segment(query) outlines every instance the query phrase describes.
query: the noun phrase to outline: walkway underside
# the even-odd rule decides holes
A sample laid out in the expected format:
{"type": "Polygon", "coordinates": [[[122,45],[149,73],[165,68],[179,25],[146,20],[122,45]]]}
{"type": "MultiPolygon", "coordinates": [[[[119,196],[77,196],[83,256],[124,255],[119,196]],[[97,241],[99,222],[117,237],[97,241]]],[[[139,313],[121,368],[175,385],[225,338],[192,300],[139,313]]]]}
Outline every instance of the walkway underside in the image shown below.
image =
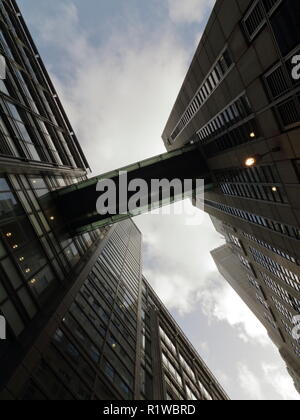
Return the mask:
{"type": "Polygon", "coordinates": [[[211,182],[208,169],[204,159],[199,150],[194,146],[189,146],[176,151],[157,156],[147,160],[90,179],[60,190],[54,193],[59,213],[63,217],[63,222],[68,231],[74,234],[82,233],[115,223],[173,202],[195,196],[197,188],[203,190],[203,185],[196,180],[205,179],[205,189],[211,188],[211,182]],[[158,191],[152,189],[158,179],[171,182],[175,179],[180,180],[184,187],[182,193],[178,189],[170,188],[170,183],[165,183],[166,187],[162,187],[158,191]]]}

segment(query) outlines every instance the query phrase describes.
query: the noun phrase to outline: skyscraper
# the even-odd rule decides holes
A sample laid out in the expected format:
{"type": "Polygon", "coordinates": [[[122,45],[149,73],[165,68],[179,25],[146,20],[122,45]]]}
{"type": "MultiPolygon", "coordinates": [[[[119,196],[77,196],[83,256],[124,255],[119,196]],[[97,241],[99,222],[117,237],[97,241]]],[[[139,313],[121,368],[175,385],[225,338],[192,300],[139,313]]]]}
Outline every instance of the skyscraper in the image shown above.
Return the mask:
{"type": "Polygon", "coordinates": [[[163,140],[168,150],[174,150],[190,143],[197,145],[205,159],[215,187],[205,195],[205,209],[213,218],[215,226],[225,235],[227,244],[212,254],[224,276],[263,323],[287,364],[299,391],[300,365],[300,343],[292,337],[294,315],[300,314],[300,259],[299,164],[300,160],[299,137],[300,129],[299,78],[296,65],[299,61],[300,41],[300,3],[296,0],[232,0],[228,11],[228,1],[217,0],[163,134],[163,140]]]}
{"type": "Polygon", "coordinates": [[[207,400],[228,398],[222,389],[162,304],[142,275],[141,252],[141,234],[131,220],[73,237],[66,231],[52,197],[51,192],[86,179],[89,171],[89,166],[15,1],[0,0],[1,29],[0,34],[0,52],[6,63],[6,77],[0,80],[0,137],[0,312],[6,320],[6,340],[0,340],[0,399],[51,399],[84,400],[99,399],[191,399],[207,400]]]}
{"type": "Polygon", "coordinates": [[[91,400],[134,400],[198,400],[227,399],[226,395],[142,275],[141,266],[141,253],[142,235],[132,221],[130,220],[116,225],[109,230],[100,248],[61,301],[58,308],[6,385],[4,396],[27,400],[48,399],[68,400],[72,399],[91,400]]]}

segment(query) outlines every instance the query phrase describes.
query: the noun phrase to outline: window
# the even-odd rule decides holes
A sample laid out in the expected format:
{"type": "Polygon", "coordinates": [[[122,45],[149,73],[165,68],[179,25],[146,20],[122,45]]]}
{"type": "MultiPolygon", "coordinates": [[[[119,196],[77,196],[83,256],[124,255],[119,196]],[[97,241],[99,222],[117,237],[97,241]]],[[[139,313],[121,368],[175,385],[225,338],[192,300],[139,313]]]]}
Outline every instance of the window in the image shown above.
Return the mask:
{"type": "MultiPolygon", "coordinates": [[[[252,113],[251,106],[246,96],[242,96],[237,99],[230,105],[217,115],[209,122],[198,131],[197,133],[202,143],[206,143],[210,140],[214,138],[221,133],[229,129],[237,123],[243,120],[252,113]]],[[[241,134],[250,140],[253,139],[250,135],[253,132],[255,132],[257,137],[257,131],[253,129],[247,132],[241,134]]],[[[230,134],[234,135],[235,131],[230,134]]]]}
{"type": "Polygon", "coordinates": [[[32,299],[29,294],[25,288],[22,288],[18,293],[18,295],[22,303],[25,308],[27,313],[30,318],[33,318],[37,312],[37,309],[32,299]]]}
{"type": "Polygon", "coordinates": [[[94,385],[95,377],[95,373],[86,362],[77,349],[69,340],[61,330],[57,330],[53,338],[53,345],[49,347],[45,355],[45,358],[47,362],[55,372],[61,382],[67,386],[68,390],[75,394],[76,398],[80,400],[90,400],[92,393],[86,384],[90,387],[94,385]]]}
{"type": "Polygon", "coordinates": [[[146,397],[147,400],[149,400],[153,399],[153,379],[151,375],[146,371],[144,367],[142,367],[141,372],[141,390],[142,394],[146,397]]]}
{"type": "Polygon", "coordinates": [[[22,284],[21,276],[17,270],[15,266],[12,262],[10,258],[5,258],[5,259],[1,261],[1,265],[4,271],[11,283],[15,290],[16,289],[22,284]]]}
{"type": "Polygon", "coordinates": [[[252,286],[256,288],[257,290],[261,290],[260,286],[256,279],[252,276],[248,274],[247,275],[248,280],[251,285],[252,286]]]}
{"type": "Polygon", "coordinates": [[[250,247],[250,251],[255,262],[261,265],[269,271],[274,275],[284,281],[292,287],[299,291],[300,289],[300,277],[295,273],[281,265],[274,260],[254,248],[250,247]]]}
{"type": "Polygon", "coordinates": [[[48,365],[43,361],[42,361],[38,368],[34,373],[35,379],[39,384],[41,386],[46,390],[47,394],[51,398],[59,400],[74,400],[75,398],[71,393],[55,375],[48,365]]]}
{"type": "Polygon", "coordinates": [[[268,166],[259,167],[238,169],[233,169],[215,172],[215,176],[219,182],[219,186],[222,192],[226,195],[236,196],[285,204],[289,202],[283,186],[278,184],[280,181],[279,175],[275,167],[268,166]],[[271,185],[260,185],[266,183],[267,181],[271,185]]]}
{"type": "Polygon", "coordinates": [[[256,1],[254,5],[250,10],[246,16],[243,21],[246,32],[249,39],[252,40],[258,32],[262,27],[265,22],[265,20],[263,12],[260,1],[256,1]]]}
{"type": "Polygon", "coordinates": [[[70,311],[71,313],[78,322],[83,329],[88,333],[91,338],[97,342],[99,346],[101,346],[106,332],[106,328],[102,325],[101,321],[94,316],[92,310],[88,308],[82,308],[76,304],[72,304],[70,311]]]}
{"type": "Polygon", "coordinates": [[[46,267],[32,277],[29,282],[29,285],[32,291],[35,295],[37,297],[42,297],[43,293],[54,283],[55,279],[54,275],[50,267],[46,265],[46,267]]]}
{"type": "Polygon", "coordinates": [[[294,316],[281,302],[279,302],[277,298],[273,297],[272,298],[272,299],[278,312],[283,315],[293,324],[293,320],[294,316]]]}
{"type": "Polygon", "coordinates": [[[195,375],[189,363],[187,363],[184,357],[180,354],[180,358],[181,364],[183,368],[189,376],[191,379],[195,380],[195,375]]]}
{"type": "Polygon", "coordinates": [[[272,72],[266,75],[265,78],[268,90],[270,95],[272,99],[275,99],[283,94],[288,91],[289,87],[289,85],[287,81],[284,66],[280,65],[274,70],[272,70],[272,72]]]}
{"type": "Polygon", "coordinates": [[[264,7],[266,11],[267,12],[271,12],[273,8],[281,2],[281,0],[262,0],[264,7]]]}
{"type": "Polygon", "coordinates": [[[227,74],[233,63],[229,51],[225,50],[219,59],[217,63],[212,69],[194,97],[173,131],[171,135],[171,140],[174,142],[179,134],[186,126],[191,120],[194,116],[201,108],[208,98],[217,87],[221,83],[223,79],[227,74]]]}
{"type": "MultiPolygon", "coordinates": [[[[182,395],[178,388],[178,384],[172,381],[166,373],[164,376],[164,379],[167,386],[169,395],[170,395],[172,400],[177,400],[177,401],[186,399],[182,396],[182,395]]],[[[183,391],[182,389],[181,391],[183,391]]]]}
{"type": "Polygon", "coordinates": [[[186,387],[187,399],[193,401],[198,400],[198,397],[196,396],[194,391],[192,391],[192,390],[187,384],[186,387]]]}
{"type": "Polygon", "coordinates": [[[179,366],[175,365],[175,360],[172,361],[172,363],[168,357],[167,357],[165,353],[162,353],[162,357],[163,365],[165,368],[172,376],[181,388],[182,386],[182,379],[178,369],[178,367],[179,366]]]}
{"type": "Polygon", "coordinates": [[[110,333],[109,332],[107,339],[107,343],[110,347],[118,356],[132,374],[134,374],[134,371],[135,367],[133,362],[131,358],[124,348],[123,348],[114,336],[110,333]]]}
{"type": "Polygon", "coordinates": [[[122,395],[126,400],[132,400],[133,396],[132,392],[128,386],[121,378],[111,364],[104,358],[102,364],[102,368],[104,372],[107,377],[116,387],[122,395]]]}
{"type": "Polygon", "coordinates": [[[20,154],[15,144],[12,139],[11,135],[7,127],[2,118],[1,116],[0,119],[0,153],[6,155],[11,155],[19,157],[21,155],[20,154]]]}
{"type": "Polygon", "coordinates": [[[286,1],[283,1],[271,18],[271,24],[280,49],[283,56],[285,56],[294,48],[300,43],[300,33],[299,29],[300,15],[300,4],[298,0],[290,0],[286,1]]]}
{"type": "Polygon", "coordinates": [[[200,386],[201,393],[203,396],[205,400],[213,400],[212,396],[211,396],[210,392],[208,392],[206,388],[200,380],[198,382],[199,388],[200,386]]]}
{"type": "Polygon", "coordinates": [[[8,324],[11,328],[17,337],[20,335],[24,328],[24,324],[20,316],[15,307],[10,301],[6,301],[3,305],[0,306],[0,309],[6,320],[8,324]]]}
{"type": "MultiPolygon", "coordinates": [[[[95,346],[86,333],[69,313],[63,319],[63,323],[67,326],[69,330],[74,336],[83,346],[92,360],[94,362],[98,364],[100,361],[100,354],[99,350],[95,346]]],[[[101,347],[101,343],[97,343],[99,347],[99,344],[101,347]]]]}
{"type": "Polygon", "coordinates": [[[173,343],[169,337],[161,327],[159,327],[160,335],[165,344],[166,344],[173,354],[176,354],[176,349],[173,343]]]}
{"type": "Polygon", "coordinates": [[[239,254],[238,255],[239,259],[243,266],[247,268],[248,270],[252,270],[252,268],[248,260],[243,256],[239,254]]]}
{"type": "Polygon", "coordinates": [[[294,126],[299,124],[300,120],[299,98],[294,98],[294,97],[276,106],[275,110],[276,110],[279,115],[282,127],[286,129],[287,128],[294,127],[294,126]]]}
{"type": "Polygon", "coordinates": [[[7,95],[9,95],[9,93],[6,86],[5,81],[2,79],[0,79],[0,91],[6,94],[7,95]]]}
{"type": "Polygon", "coordinates": [[[264,299],[264,298],[257,293],[256,294],[256,298],[262,306],[264,306],[265,309],[269,310],[269,306],[267,302],[264,299]]]}
{"type": "Polygon", "coordinates": [[[271,251],[286,259],[295,264],[299,265],[299,264],[296,258],[286,253],[286,252],[274,247],[268,243],[264,241],[259,239],[253,235],[243,232],[243,236],[249,240],[257,243],[263,247],[270,250],[271,251]]]}
{"type": "Polygon", "coordinates": [[[245,211],[219,203],[209,200],[205,200],[205,205],[210,206],[235,217],[238,217],[252,223],[257,224],[273,231],[276,231],[282,234],[296,239],[300,239],[300,230],[296,227],[288,226],[260,216],[255,215],[245,211]]]}
{"type": "Polygon", "coordinates": [[[294,309],[299,312],[300,312],[300,302],[297,298],[293,297],[290,293],[279,284],[272,279],[265,273],[261,273],[261,275],[266,285],[286,303],[292,307],[294,309]]]}
{"type": "Polygon", "coordinates": [[[71,265],[72,266],[73,266],[79,261],[80,257],[80,256],[76,247],[74,243],[71,243],[64,251],[66,257],[71,265]]]}

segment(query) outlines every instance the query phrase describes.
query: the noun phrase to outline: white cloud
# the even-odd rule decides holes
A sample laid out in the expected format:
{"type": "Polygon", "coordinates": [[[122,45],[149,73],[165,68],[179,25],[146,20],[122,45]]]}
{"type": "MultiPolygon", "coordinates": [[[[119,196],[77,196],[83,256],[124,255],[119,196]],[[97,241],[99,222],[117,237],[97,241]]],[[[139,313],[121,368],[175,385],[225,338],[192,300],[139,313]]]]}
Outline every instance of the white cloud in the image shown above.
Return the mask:
{"type": "Polygon", "coordinates": [[[239,336],[243,341],[247,342],[251,339],[254,339],[262,345],[266,345],[270,343],[266,330],[234,290],[226,282],[218,273],[213,273],[215,274],[210,276],[211,281],[208,287],[203,291],[198,292],[202,307],[207,317],[211,318],[215,318],[221,321],[226,321],[237,330],[239,336]]]}
{"type": "Polygon", "coordinates": [[[208,319],[226,322],[234,328],[241,339],[246,343],[250,340],[255,340],[263,346],[270,344],[270,340],[265,329],[237,294],[219,274],[210,255],[210,251],[224,242],[220,234],[215,231],[207,215],[199,213],[202,217],[202,224],[196,227],[187,227],[185,216],[169,216],[164,218],[157,216],[143,216],[135,220],[144,234],[145,275],[153,285],[158,294],[170,310],[177,310],[182,315],[189,313],[200,307],[208,319]]]}
{"type": "Polygon", "coordinates": [[[51,43],[62,49],[63,60],[59,63],[65,70],[64,77],[68,83],[55,79],[55,83],[79,138],[95,173],[105,171],[165,152],[161,136],[163,129],[180,87],[188,65],[189,53],[178,41],[174,32],[167,27],[162,31],[154,31],[150,34],[144,33],[145,29],[138,25],[124,33],[117,32],[104,43],[92,46],[87,39],[87,34],[79,29],[77,12],[74,5],[61,7],[60,17],[45,20],[40,29],[44,42],[51,43]]]}
{"type": "Polygon", "coordinates": [[[252,400],[264,400],[266,399],[264,395],[260,380],[260,378],[255,375],[249,368],[248,366],[242,363],[238,363],[238,376],[239,384],[244,391],[246,395],[248,395],[247,399],[252,400]]]}
{"type": "Polygon", "coordinates": [[[287,401],[292,400],[300,400],[300,395],[296,390],[294,386],[292,378],[288,375],[286,373],[285,367],[266,363],[263,363],[262,367],[265,375],[265,381],[274,388],[277,393],[282,399],[287,401]]]}
{"type": "Polygon", "coordinates": [[[178,310],[181,314],[190,313],[200,304],[199,299],[197,294],[200,290],[204,290],[208,282],[207,274],[214,270],[214,263],[210,255],[210,250],[216,246],[222,243],[222,239],[218,233],[214,231],[210,223],[208,216],[199,211],[199,215],[202,219],[202,223],[198,226],[187,226],[185,216],[169,216],[165,217],[148,215],[140,217],[136,221],[144,234],[144,247],[145,275],[153,285],[157,292],[169,309],[178,310]]]}
{"type": "Polygon", "coordinates": [[[269,399],[276,400],[284,400],[288,401],[293,400],[300,400],[300,396],[294,387],[293,382],[290,376],[286,374],[286,369],[283,362],[281,360],[276,364],[271,364],[267,362],[263,362],[259,367],[259,372],[255,373],[246,365],[240,362],[237,366],[238,370],[238,378],[239,384],[249,398],[246,399],[257,400],[265,400],[269,399]]]}
{"type": "Polygon", "coordinates": [[[177,23],[192,23],[197,22],[201,23],[205,18],[210,11],[214,4],[216,0],[168,0],[169,13],[171,20],[177,23]]]}

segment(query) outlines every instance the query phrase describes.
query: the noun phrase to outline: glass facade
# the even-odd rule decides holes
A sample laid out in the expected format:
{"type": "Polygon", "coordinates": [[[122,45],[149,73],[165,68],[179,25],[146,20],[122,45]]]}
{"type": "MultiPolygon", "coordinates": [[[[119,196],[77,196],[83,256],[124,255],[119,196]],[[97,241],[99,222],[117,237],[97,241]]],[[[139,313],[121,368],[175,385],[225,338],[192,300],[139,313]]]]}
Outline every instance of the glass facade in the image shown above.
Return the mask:
{"type": "Polygon", "coordinates": [[[39,355],[29,373],[23,376],[15,397],[22,400],[48,399],[73,400],[215,400],[227,399],[226,395],[218,383],[163,305],[141,273],[141,234],[131,220],[116,225],[107,232],[102,247],[89,271],[78,283],[77,292],[71,293],[62,300],[63,313],[55,315],[43,332],[45,338],[42,345],[38,344],[39,355]]]}
{"type": "Polygon", "coordinates": [[[100,231],[72,238],[57,224],[58,217],[51,196],[51,192],[80,181],[86,178],[88,166],[86,161],[52,84],[33,43],[15,2],[11,1],[0,1],[0,55],[5,58],[6,68],[5,79],[1,79],[0,90],[0,310],[7,322],[7,340],[0,343],[1,387],[32,342],[34,337],[44,326],[52,307],[64,290],[72,284],[76,270],[100,238],[100,231]],[[13,353],[16,357],[8,357],[13,353]]]}

